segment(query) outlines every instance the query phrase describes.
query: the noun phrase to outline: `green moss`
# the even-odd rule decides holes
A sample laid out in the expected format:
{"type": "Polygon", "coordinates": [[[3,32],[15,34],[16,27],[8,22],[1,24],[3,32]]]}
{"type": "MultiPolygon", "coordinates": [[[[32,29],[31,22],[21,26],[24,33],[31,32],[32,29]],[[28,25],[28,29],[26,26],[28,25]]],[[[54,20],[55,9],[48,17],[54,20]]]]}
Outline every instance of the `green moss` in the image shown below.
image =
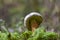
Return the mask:
{"type": "Polygon", "coordinates": [[[0,32],[0,40],[57,40],[58,36],[57,33],[53,32],[46,32],[44,28],[40,28],[36,29],[34,32],[28,31],[26,31],[21,34],[14,32],[16,33],[4,33],[0,32]]]}

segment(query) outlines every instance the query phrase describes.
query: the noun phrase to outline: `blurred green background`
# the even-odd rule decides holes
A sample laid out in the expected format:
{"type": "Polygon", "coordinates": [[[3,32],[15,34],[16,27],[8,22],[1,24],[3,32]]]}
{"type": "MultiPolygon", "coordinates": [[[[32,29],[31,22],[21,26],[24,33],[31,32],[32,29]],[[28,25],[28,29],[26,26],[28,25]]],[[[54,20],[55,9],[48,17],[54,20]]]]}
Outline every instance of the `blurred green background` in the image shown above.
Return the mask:
{"type": "Polygon", "coordinates": [[[6,32],[8,30],[10,32],[19,32],[19,33],[27,29],[24,27],[24,17],[31,12],[36,11],[36,12],[40,12],[41,16],[42,14],[43,20],[43,21],[41,25],[42,26],[46,28],[46,30],[53,31],[59,33],[60,33],[60,0],[0,0],[0,29],[2,32],[6,32]]]}

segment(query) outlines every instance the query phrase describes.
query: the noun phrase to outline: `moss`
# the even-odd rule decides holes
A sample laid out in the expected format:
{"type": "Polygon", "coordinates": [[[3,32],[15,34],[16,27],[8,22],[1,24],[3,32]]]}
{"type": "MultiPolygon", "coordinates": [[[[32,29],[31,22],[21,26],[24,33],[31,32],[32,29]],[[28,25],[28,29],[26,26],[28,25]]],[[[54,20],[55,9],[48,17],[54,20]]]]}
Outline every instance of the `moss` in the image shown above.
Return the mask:
{"type": "Polygon", "coordinates": [[[16,33],[4,33],[0,32],[0,40],[57,40],[58,36],[57,33],[53,32],[46,32],[44,28],[40,28],[36,29],[34,32],[28,31],[26,31],[21,34],[14,32],[16,33]]]}

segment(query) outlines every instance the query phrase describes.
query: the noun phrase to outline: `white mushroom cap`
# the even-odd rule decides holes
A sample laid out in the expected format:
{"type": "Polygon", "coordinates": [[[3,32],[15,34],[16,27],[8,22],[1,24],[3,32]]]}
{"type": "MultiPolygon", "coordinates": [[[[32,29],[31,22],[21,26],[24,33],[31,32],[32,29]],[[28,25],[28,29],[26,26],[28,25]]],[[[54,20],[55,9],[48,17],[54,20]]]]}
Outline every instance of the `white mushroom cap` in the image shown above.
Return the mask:
{"type": "Polygon", "coordinates": [[[35,12],[32,12],[26,16],[24,20],[24,26],[28,28],[29,31],[30,29],[30,23],[28,23],[32,21],[30,20],[36,19],[39,23],[40,24],[41,24],[43,20],[41,15],[39,13],[35,12]]]}

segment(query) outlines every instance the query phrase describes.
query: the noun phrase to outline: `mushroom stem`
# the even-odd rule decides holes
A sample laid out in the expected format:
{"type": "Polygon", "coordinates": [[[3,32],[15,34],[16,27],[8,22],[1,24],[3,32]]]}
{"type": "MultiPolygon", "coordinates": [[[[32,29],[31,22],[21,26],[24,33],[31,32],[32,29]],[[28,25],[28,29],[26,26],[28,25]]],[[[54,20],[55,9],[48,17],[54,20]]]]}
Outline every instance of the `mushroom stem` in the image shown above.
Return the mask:
{"type": "Polygon", "coordinates": [[[35,29],[37,29],[32,27],[32,32],[34,32],[35,29]]]}
{"type": "Polygon", "coordinates": [[[38,24],[36,20],[32,20],[31,23],[31,29],[33,33],[34,31],[34,30],[38,28],[38,24]]]}

